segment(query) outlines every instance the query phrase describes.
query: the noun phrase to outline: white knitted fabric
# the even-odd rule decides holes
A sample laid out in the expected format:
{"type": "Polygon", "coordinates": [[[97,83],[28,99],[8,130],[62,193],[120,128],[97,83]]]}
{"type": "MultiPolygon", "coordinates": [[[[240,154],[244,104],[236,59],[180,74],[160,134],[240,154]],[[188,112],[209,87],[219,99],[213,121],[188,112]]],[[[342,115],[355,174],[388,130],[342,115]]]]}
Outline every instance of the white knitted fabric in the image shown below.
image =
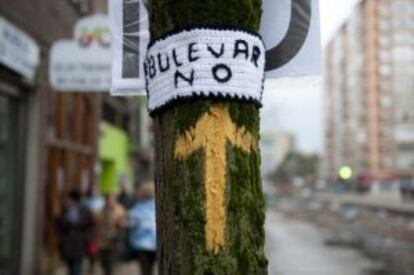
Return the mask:
{"type": "Polygon", "coordinates": [[[264,74],[265,50],[262,40],[257,36],[244,31],[211,29],[192,29],[173,34],[159,40],[149,47],[145,64],[145,69],[147,88],[149,98],[148,109],[152,112],[176,100],[189,98],[206,97],[230,98],[257,102],[261,102],[264,74]]]}

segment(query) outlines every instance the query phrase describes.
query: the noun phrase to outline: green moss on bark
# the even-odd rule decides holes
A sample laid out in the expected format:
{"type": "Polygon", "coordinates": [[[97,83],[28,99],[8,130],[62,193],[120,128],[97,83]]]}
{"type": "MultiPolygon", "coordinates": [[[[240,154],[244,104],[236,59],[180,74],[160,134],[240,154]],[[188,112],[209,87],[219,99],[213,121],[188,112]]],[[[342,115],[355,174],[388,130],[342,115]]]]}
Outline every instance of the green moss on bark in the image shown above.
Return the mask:
{"type": "Polygon", "coordinates": [[[258,30],[261,16],[261,0],[227,0],[223,1],[213,0],[200,0],[196,1],[188,0],[152,0],[150,7],[151,35],[155,39],[165,33],[175,29],[180,28],[197,25],[219,25],[239,27],[254,31],[258,30]]]}
{"type": "MultiPolygon", "coordinates": [[[[204,152],[200,150],[182,162],[174,160],[174,140],[176,136],[194,126],[203,113],[209,109],[215,101],[201,99],[190,102],[176,104],[155,117],[156,133],[156,156],[157,214],[159,242],[159,253],[160,275],[256,275],[267,274],[267,261],[264,254],[264,200],[261,188],[260,169],[260,152],[247,153],[227,143],[227,178],[226,201],[227,213],[226,248],[217,255],[208,252],[205,246],[204,227],[205,223],[204,160],[204,152]]],[[[215,26],[219,25],[240,27],[254,31],[258,30],[261,14],[261,0],[228,0],[224,1],[214,0],[152,0],[151,5],[151,34],[154,39],[169,31],[184,27],[199,25],[215,26]]],[[[255,104],[232,102],[229,105],[230,116],[238,126],[243,126],[255,136],[259,138],[259,111],[255,104]]]]}

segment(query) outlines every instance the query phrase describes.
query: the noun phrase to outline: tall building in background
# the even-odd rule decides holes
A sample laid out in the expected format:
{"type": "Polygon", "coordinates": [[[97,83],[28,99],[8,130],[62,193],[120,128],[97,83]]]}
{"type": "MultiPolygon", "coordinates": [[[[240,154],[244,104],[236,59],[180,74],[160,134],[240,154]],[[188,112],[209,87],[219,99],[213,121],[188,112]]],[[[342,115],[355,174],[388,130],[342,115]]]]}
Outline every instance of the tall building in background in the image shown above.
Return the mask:
{"type": "Polygon", "coordinates": [[[262,160],[261,167],[262,175],[267,176],[275,172],[277,168],[285,159],[287,155],[295,150],[295,140],[294,136],[290,133],[286,132],[265,132],[261,134],[261,156],[262,160]]]}
{"type": "Polygon", "coordinates": [[[277,143],[276,144],[276,159],[279,166],[286,158],[288,154],[293,152],[294,150],[295,152],[295,138],[293,134],[286,132],[278,132],[276,136],[277,143]]]}
{"type": "Polygon", "coordinates": [[[325,62],[325,139],[324,176],[328,179],[335,179],[339,168],[344,165],[351,166],[357,179],[369,181],[412,178],[414,174],[414,10],[414,0],[363,0],[357,7],[352,16],[342,27],[326,49],[325,62]]]}

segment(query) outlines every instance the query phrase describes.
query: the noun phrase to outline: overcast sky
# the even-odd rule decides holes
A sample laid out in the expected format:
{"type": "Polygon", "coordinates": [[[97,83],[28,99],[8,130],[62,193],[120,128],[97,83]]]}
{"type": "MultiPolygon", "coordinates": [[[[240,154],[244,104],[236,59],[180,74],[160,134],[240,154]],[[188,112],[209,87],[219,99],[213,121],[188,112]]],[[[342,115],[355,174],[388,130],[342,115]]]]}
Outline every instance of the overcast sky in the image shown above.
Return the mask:
{"type": "MultiPolygon", "coordinates": [[[[323,123],[322,76],[310,77],[290,79],[283,79],[266,81],[264,96],[264,106],[262,110],[262,131],[287,131],[291,132],[295,135],[298,148],[303,151],[308,152],[322,152],[323,142],[323,123]]],[[[360,0],[320,0],[321,29],[322,43],[324,47],[341,25],[351,13],[355,5],[360,0]]]]}

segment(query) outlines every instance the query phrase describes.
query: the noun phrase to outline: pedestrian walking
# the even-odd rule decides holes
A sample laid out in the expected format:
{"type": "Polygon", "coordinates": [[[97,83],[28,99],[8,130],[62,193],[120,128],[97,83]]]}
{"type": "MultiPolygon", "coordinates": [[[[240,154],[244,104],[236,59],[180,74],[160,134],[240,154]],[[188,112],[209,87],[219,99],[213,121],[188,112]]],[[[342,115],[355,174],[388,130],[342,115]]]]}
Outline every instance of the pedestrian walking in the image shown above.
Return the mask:
{"type": "Polygon", "coordinates": [[[87,193],[85,200],[85,204],[94,215],[95,215],[101,211],[103,209],[105,202],[104,198],[100,195],[98,189],[98,185],[93,185],[87,193]]]}
{"type": "Polygon", "coordinates": [[[69,275],[82,275],[82,262],[87,253],[87,246],[92,233],[93,223],[91,212],[81,203],[81,196],[79,192],[74,190],[69,193],[66,205],[59,218],[58,223],[58,232],[60,243],[60,251],[62,259],[66,262],[69,275]]]}
{"type": "Polygon", "coordinates": [[[155,211],[154,188],[153,183],[146,183],[137,188],[137,200],[130,210],[128,214],[129,238],[130,247],[132,253],[139,263],[141,271],[140,275],[151,275],[153,274],[156,257],[156,226],[155,211]]]}
{"type": "MultiPolygon", "coordinates": [[[[99,194],[98,189],[98,185],[94,184],[96,185],[91,186],[90,190],[88,192],[84,201],[85,206],[89,209],[93,216],[94,222],[98,214],[103,208],[105,203],[103,197],[99,194]]],[[[87,249],[87,255],[89,262],[89,274],[94,274],[95,270],[95,266],[99,252],[98,243],[96,236],[96,226],[94,226],[92,236],[89,241],[87,249]]],[[[96,222],[93,223],[96,224],[96,222]]]]}
{"type": "Polygon", "coordinates": [[[100,253],[101,262],[104,273],[104,275],[114,275],[114,270],[115,262],[117,258],[120,248],[122,238],[121,237],[122,231],[126,223],[126,214],[124,208],[118,203],[114,194],[110,193],[105,196],[105,205],[102,210],[98,214],[96,219],[97,225],[97,231],[98,245],[100,253]]]}
{"type": "Polygon", "coordinates": [[[121,204],[124,208],[125,209],[129,209],[131,206],[132,202],[131,197],[128,191],[128,182],[127,178],[123,178],[120,183],[120,191],[117,198],[119,204],[121,204]]]}

